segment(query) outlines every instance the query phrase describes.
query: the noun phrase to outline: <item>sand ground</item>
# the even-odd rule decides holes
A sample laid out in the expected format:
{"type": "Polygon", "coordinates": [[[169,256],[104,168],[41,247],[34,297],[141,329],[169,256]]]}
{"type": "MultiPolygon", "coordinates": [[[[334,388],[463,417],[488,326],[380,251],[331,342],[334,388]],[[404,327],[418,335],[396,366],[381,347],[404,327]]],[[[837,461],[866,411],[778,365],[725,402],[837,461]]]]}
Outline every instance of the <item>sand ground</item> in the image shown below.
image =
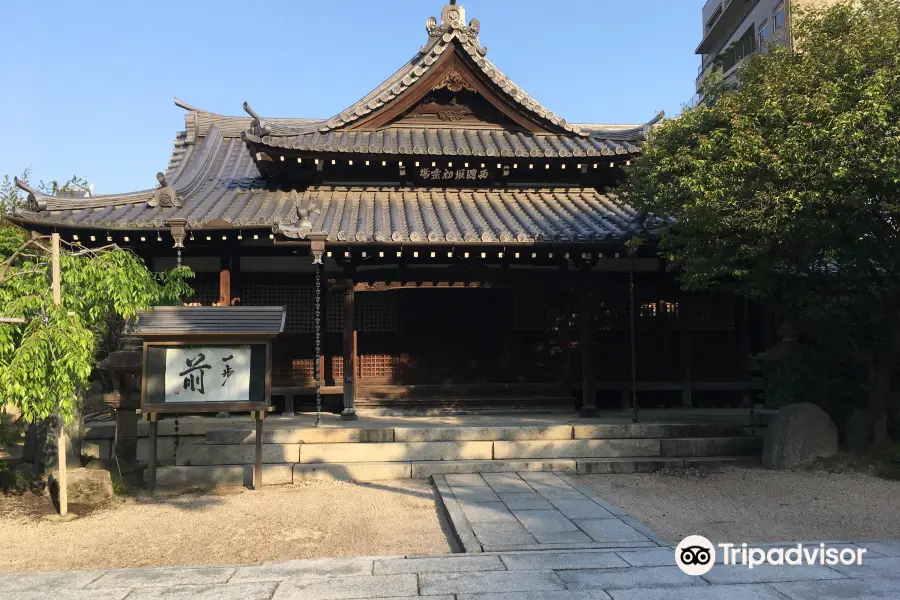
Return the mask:
{"type": "Polygon", "coordinates": [[[49,523],[23,511],[22,499],[0,496],[0,571],[48,570],[137,567],[164,565],[241,564],[272,560],[346,556],[442,554],[451,550],[436,509],[435,494],[429,481],[401,480],[356,484],[337,482],[311,482],[296,486],[275,486],[256,492],[241,488],[223,488],[211,493],[158,498],[141,495],[118,501],[68,523],[49,523]]]}
{"type": "Polygon", "coordinates": [[[820,470],[771,471],[760,468],[731,468],[708,473],[694,472],[581,476],[576,479],[602,497],[614,503],[661,535],[676,543],[688,535],[700,534],[714,542],[761,543],[788,541],[837,540],[868,538],[900,538],[900,483],[858,473],[832,473],[820,470]]]}

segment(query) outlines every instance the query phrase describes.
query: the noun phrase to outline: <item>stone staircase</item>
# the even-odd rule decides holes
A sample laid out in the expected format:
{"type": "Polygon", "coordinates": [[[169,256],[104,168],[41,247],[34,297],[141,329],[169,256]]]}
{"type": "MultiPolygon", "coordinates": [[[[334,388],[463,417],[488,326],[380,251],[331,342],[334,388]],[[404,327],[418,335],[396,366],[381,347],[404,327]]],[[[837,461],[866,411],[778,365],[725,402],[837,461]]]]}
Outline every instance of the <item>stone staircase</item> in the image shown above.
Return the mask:
{"type": "MultiPolygon", "coordinates": [[[[763,438],[747,435],[740,424],[694,423],[690,424],[646,423],[579,424],[496,426],[371,427],[329,427],[267,426],[263,433],[263,485],[296,483],[311,479],[331,479],[365,481],[406,478],[425,478],[431,475],[494,472],[553,471],[574,474],[634,473],[686,467],[713,467],[759,463],[763,438]]],[[[203,485],[250,485],[255,453],[255,434],[250,425],[210,430],[203,443],[178,447],[175,466],[162,466],[157,469],[157,486],[180,487],[203,485]]]]}

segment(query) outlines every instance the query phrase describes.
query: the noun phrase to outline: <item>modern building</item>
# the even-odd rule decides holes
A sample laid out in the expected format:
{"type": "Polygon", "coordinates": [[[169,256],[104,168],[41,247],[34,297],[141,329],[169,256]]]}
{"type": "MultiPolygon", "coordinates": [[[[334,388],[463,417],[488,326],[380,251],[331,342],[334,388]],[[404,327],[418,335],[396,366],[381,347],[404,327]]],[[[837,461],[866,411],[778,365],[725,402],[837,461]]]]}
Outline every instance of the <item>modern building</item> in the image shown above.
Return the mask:
{"type": "Polygon", "coordinates": [[[683,293],[659,256],[655,239],[660,222],[636,210],[615,193],[630,160],[637,156],[656,117],[641,125],[569,124],[519,87],[487,57],[478,20],[466,21],[465,9],[454,2],[426,22],[426,40],[411,60],[371,92],[329,118],[267,118],[243,104],[248,116],[223,116],[175,100],[185,111],[185,130],[178,133],[167,169],[146,179],[157,185],[129,193],[77,198],[52,197],[19,183],[28,193],[27,204],[8,217],[26,229],[59,234],[87,245],[115,243],[131,248],[158,272],[183,261],[197,272],[195,302],[204,305],[285,306],[285,331],[272,342],[272,395],[286,412],[309,406],[318,376],[330,408],[351,418],[356,410],[451,409],[461,406],[569,408],[630,407],[634,395],[652,406],[741,403],[752,389],[748,356],[765,344],[761,314],[733,296],[683,293]],[[313,264],[313,245],[323,243],[324,265],[313,264]]]}
{"type": "Polygon", "coordinates": [[[701,82],[714,70],[721,70],[725,78],[731,77],[746,58],[758,51],[763,50],[770,43],[791,44],[790,27],[790,12],[793,7],[807,7],[828,3],[830,0],[708,0],[702,10],[703,37],[695,52],[702,57],[696,82],[699,95],[701,82]],[[721,56],[721,65],[715,62],[721,56]]]}

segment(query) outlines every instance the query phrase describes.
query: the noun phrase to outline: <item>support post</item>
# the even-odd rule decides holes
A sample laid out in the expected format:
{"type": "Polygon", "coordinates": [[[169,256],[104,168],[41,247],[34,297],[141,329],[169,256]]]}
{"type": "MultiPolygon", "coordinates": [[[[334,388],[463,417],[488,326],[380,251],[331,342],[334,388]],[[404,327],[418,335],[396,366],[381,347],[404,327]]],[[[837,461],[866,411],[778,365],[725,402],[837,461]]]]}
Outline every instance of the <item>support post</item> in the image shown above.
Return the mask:
{"type": "Polygon", "coordinates": [[[155,493],[156,481],[156,469],[158,446],[158,422],[156,413],[149,414],[148,451],[147,482],[148,491],[151,495],[155,493]]]}
{"type": "Polygon", "coordinates": [[[344,380],[343,393],[344,405],[341,417],[342,421],[352,421],[358,419],[355,410],[357,358],[356,312],[355,307],[355,291],[352,279],[347,282],[344,300],[343,354],[344,364],[344,380]]]}
{"type": "Polygon", "coordinates": [[[266,413],[258,410],[255,414],[255,456],[253,480],[253,484],[254,490],[260,490],[262,486],[262,451],[263,423],[266,413]]]}
{"type": "Polygon", "coordinates": [[[682,405],[685,409],[693,407],[692,398],[692,375],[691,371],[692,357],[692,337],[690,313],[691,309],[690,298],[685,293],[681,298],[678,309],[679,326],[681,338],[680,367],[682,382],[682,405]]]}
{"type": "MultiPolygon", "coordinates": [[[[59,513],[61,517],[67,517],[67,476],[65,423],[60,413],[59,418],[59,433],[57,441],[58,461],[58,485],[59,513]]],[[[61,281],[60,258],[60,235],[52,232],[51,240],[52,293],[54,305],[61,306],[61,281]]]]}
{"type": "Polygon", "coordinates": [[[585,418],[597,416],[596,395],[594,372],[593,340],[594,334],[594,291],[588,274],[584,274],[582,283],[580,313],[580,340],[582,367],[582,406],[579,412],[579,416],[585,418]]]}
{"type": "Polygon", "coordinates": [[[571,314],[570,295],[568,286],[564,286],[562,294],[559,329],[559,336],[561,368],[561,379],[564,390],[567,395],[572,392],[571,342],[571,337],[570,322],[571,314]]]}
{"type": "Polygon", "coordinates": [[[231,278],[230,265],[223,257],[223,267],[220,272],[219,285],[219,306],[231,306],[231,278]],[[229,268],[224,268],[227,264],[229,268]]]}

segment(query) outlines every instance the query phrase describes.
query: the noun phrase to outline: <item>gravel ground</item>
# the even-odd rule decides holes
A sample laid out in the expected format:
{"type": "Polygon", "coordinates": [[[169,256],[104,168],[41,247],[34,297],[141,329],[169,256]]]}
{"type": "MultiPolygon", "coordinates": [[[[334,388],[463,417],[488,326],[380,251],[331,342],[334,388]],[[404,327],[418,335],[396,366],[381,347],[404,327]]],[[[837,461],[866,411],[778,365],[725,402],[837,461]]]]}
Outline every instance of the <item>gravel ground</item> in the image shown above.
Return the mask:
{"type": "Polygon", "coordinates": [[[451,550],[437,513],[434,493],[428,481],[401,480],[356,484],[337,482],[311,482],[296,486],[276,486],[256,492],[240,488],[224,488],[205,495],[188,494],[169,498],[138,496],[117,502],[68,523],[49,523],[19,510],[22,498],[0,497],[0,571],[85,569],[208,564],[243,564],[271,560],[347,556],[442,554],[451,550]]]}
{"type": "Polygon", "coordinates": [[[858,473],[831,473],[817,470],[771,471],[760,468],[731,468],[713,472],[701,473],[697,471],[622,475],[595,475],[578,477],[581,483],[620,507],[661,535],[676,543],[688,535],[699,533],[714,542],[759,543],[787,541],[834,540],[869,538],[900,538],[900,483],[858,473]]]}

